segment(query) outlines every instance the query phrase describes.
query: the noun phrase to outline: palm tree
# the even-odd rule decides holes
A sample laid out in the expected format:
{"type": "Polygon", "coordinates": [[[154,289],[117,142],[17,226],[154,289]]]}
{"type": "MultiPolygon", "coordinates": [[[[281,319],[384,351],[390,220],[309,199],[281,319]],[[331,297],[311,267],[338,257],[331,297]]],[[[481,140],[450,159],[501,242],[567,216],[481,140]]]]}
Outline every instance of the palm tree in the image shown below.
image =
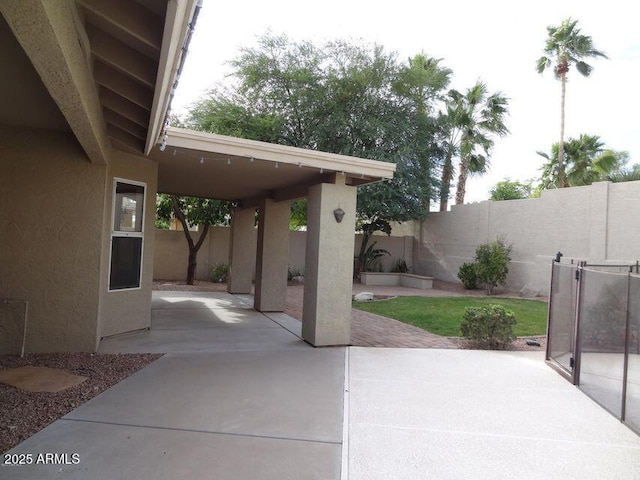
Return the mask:
{"type": "MultiPolygon", "coordinates": [[[[567,139],[563,153],[563,166],[564,180],[568,186],[577,186],[588,185],[594,182],[606,180],[622,171],[628,161],[628,153],[615,151],[606,148],[604,142],[596,135],[581,134],[578,139],[567,139]]],[[[547,160],[542,169],[542,188],[546,189],[562,187],[562,182],[559,176],[560,172],[558,158],[559,144],[555,143],[552,147],[551,154],[538,151],[538,154],[547,160]]]]}
{"type": "Polygon", "coordinates": [[[569,186],[565,173],[563,161],[564,155],[565,106],[567,75],[573,64],[580,74],[587,78],[594,68],[585,62],[584,58],[594,58],[599,57],[608,58],[604,53],[596,49],[590,36],[582,35],[580,30],[577,26],[578,21],[568,18],[562,22],[559,27],[553,26],[547,27],[548,35],[544,51],[544,55],[537,60],[537,73],[542,73],[549,67],[553,66],[554,75],[561,83],[561,114],[560,137],[558,152],[558,173],[561,188],[569,186]]]}
{"type": "Polygon", "coordinates": [[[458,179],[456,190],[456,204],[463,204],[466,191],[466,182],[469,175],[475,173],[480,174],[486,172],[489,162],[490,152],[494,144],[493,135],[503,136],[507,134],[508,130],[504,122],[507,111],[508,100],[500,93],[489,94],[487,87],[483,82],[479,81],[464,94],[452,89],[448,97],[446,119],[448,123],[450,134],[448,144],[448,149],[441,180],[441,194],[440,211],[447,210],[449,188],[454,172],[452,160],[454,156],[459,156],[458,179]]]}

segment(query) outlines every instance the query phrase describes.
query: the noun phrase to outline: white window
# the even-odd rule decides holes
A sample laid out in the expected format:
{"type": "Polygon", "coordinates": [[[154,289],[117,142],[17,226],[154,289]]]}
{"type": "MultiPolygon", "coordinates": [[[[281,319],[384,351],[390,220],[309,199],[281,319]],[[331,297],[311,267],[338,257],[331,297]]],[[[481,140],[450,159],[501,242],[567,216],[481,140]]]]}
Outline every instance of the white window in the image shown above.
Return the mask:
{"type": "Polygon", "coordinates": [[[113,219],[111,237],[111,251],[109,285],[109,290],[136,289],[140,287],[142,264],[144,229],[144,204],[146,184],[120,179],[114,179],[114,200],[113,219]]]}

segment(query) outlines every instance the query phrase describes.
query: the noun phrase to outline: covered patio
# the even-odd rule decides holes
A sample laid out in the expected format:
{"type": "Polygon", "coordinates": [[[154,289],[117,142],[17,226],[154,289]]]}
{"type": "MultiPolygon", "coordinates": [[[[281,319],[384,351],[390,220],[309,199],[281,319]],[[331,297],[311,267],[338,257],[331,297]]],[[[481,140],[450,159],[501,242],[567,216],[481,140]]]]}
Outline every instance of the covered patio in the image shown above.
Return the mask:
{"type": "Polygon", "coordinates": [[[357,186],[392,178],[395,168],[393,164],[177,128],[168,127],[161,145],[155,147],[149,157],[158,163],[158,192],[234,201],[237,205],[232,214],[229,263],[230,270],[228,292],[234,294],[248,294],[252,292],[253,274],[255,268],[255,293],[252,304],[259,312],[281,312],[285,309],[289,252],[290,201],[306,197],[308,206],[302,339],[315,346],[350,345],[351,291],[352,287],[357,186]],[[257,245],[253,244],[256,215],[258,228],[257,245]]]}

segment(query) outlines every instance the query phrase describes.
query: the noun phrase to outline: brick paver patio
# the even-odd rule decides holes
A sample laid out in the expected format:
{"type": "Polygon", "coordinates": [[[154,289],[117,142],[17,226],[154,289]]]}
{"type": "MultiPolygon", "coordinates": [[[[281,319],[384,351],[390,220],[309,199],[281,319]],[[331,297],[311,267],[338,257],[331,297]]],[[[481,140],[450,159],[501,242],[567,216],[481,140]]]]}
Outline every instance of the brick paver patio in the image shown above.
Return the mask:
{"type": "MultiPolygon", "coordinates": [[[[392,319],[352,308],[351,342],[355,346],[403,348],[458,348],[455,344],[448,339],[425,331],[421,329],[392,319]]],[[[397,296],[401,295],[422,296],[458,296],[456,293],[444,291],[424,290],[402,287],[363,286],[355,283],[353,289],[354,294],[363,291],[368,291],[380,296],[397,296]]],[[[299,320],[302,320],[303,286],[289,286],[287,290],[287,302],[285,313],[299,320]]]]}

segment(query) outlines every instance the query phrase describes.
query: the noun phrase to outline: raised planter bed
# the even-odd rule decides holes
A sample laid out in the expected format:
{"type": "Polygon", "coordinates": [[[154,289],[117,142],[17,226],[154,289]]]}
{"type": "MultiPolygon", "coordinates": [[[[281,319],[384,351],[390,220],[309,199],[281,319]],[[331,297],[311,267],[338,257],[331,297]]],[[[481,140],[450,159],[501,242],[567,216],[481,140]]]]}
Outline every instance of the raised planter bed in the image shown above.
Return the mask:
{"type": "Polygon", "coordinates": [[[424,276],[407,273],[377,272],[361,272],[360,277],[360,281],[362,285],[379,286],[404,286],[412,288],[425,289],[433,289],[433,278],[424,276]]]}

